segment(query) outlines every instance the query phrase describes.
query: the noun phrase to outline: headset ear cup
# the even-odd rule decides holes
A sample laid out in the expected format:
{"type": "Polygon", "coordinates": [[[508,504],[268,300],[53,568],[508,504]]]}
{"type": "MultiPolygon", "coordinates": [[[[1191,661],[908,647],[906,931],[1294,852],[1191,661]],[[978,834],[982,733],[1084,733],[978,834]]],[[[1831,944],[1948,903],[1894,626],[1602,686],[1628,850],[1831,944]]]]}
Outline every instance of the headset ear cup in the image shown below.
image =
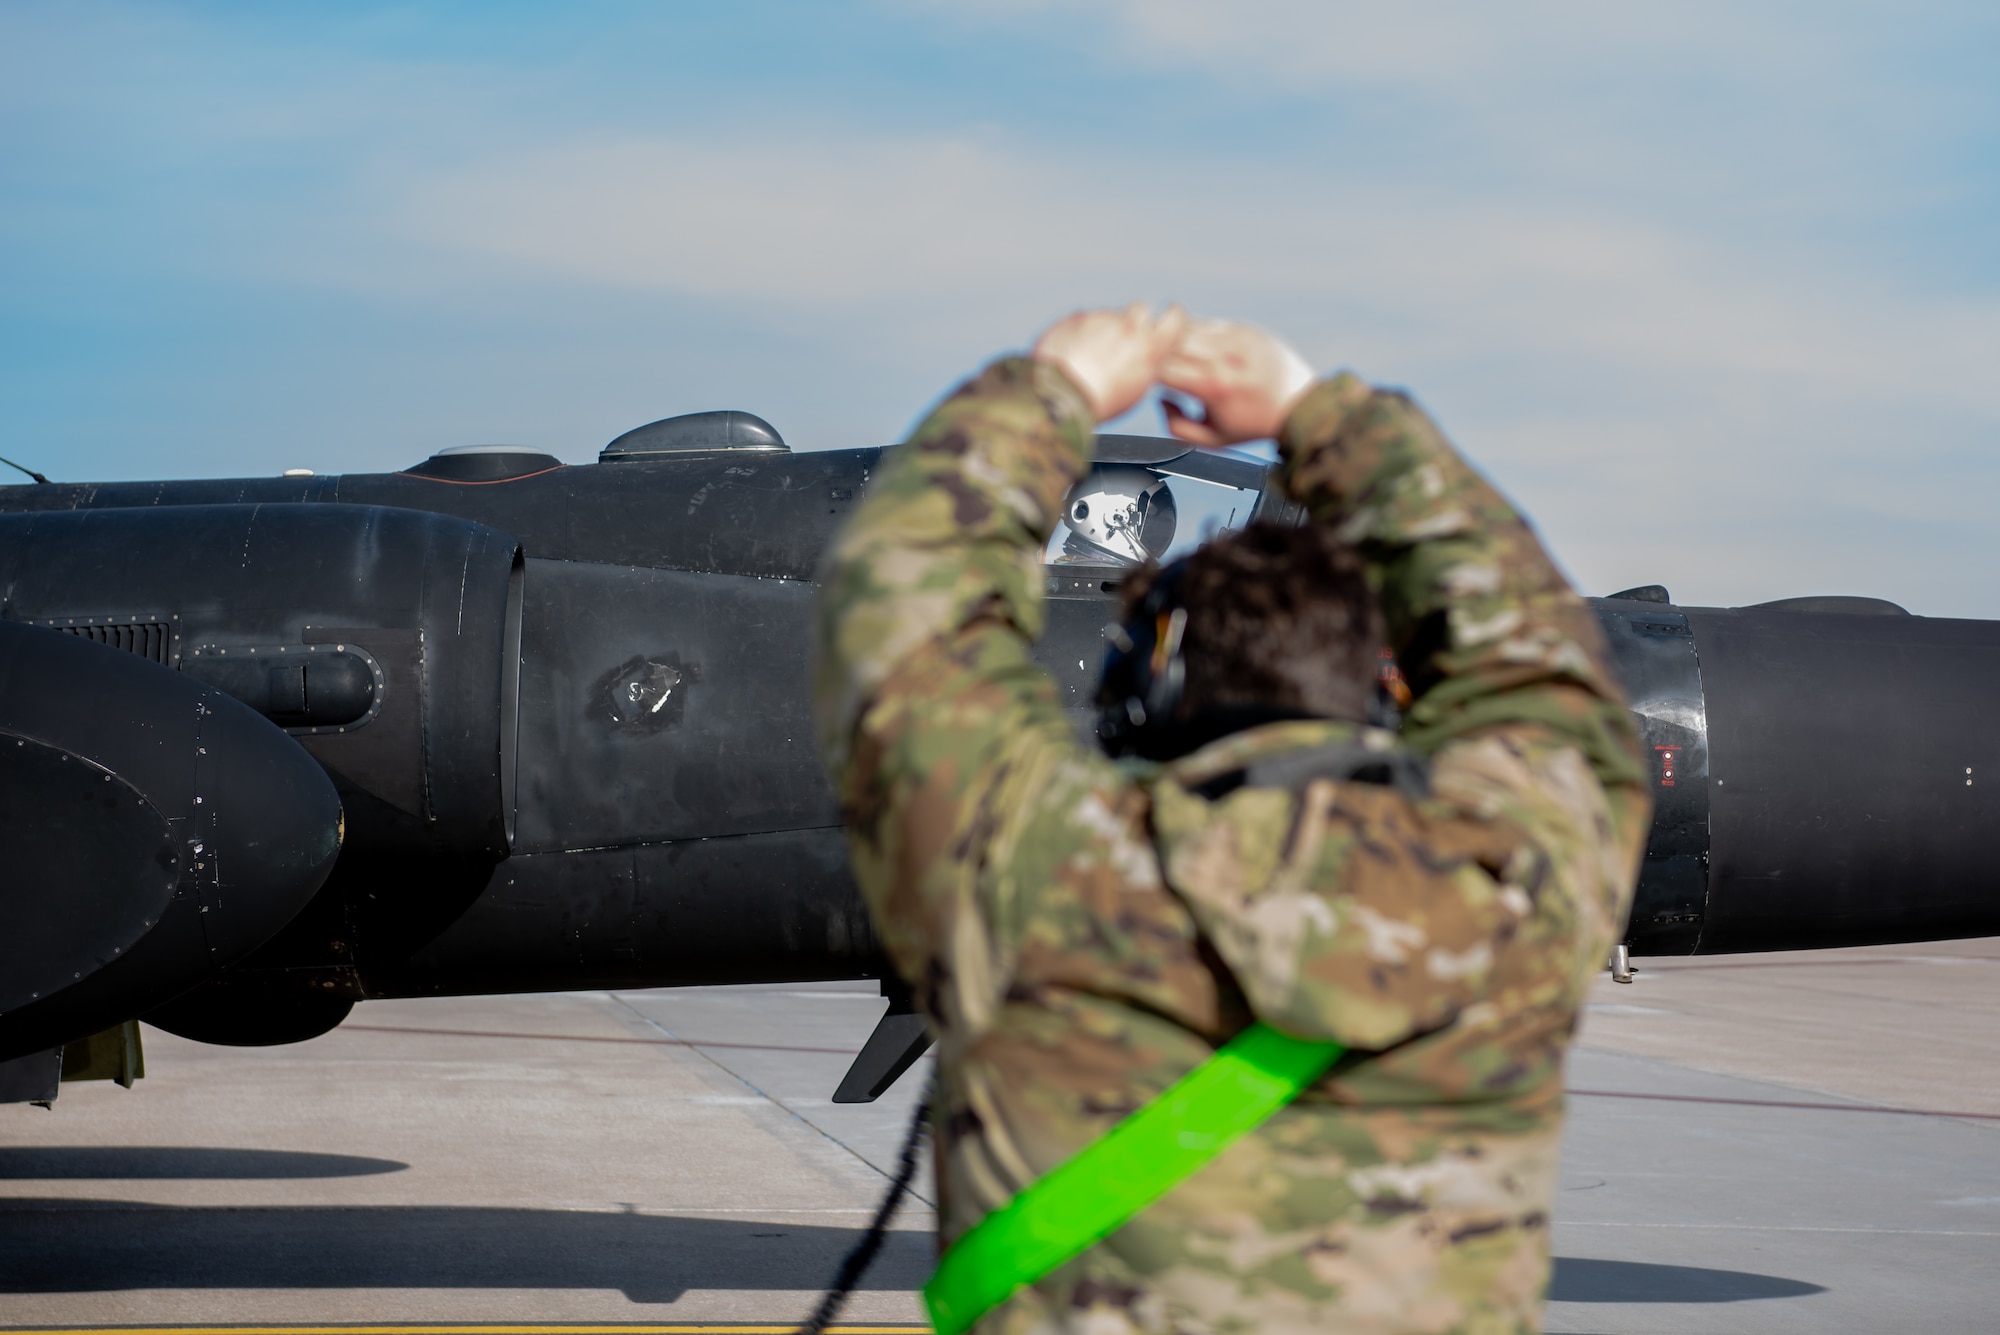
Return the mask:
{"type": "Polygon", "coordinates": [[[1169,661],[1168,673],[1163,686],[1159,712],[1164,723],[1169,723],[1177,719],[1181,712],[1181,705],[1185,690],[1185,661],[1180,655],[1176,654],[1169,661]]]}
{"type": "Polygon", "coordinates": [[[1138,735],[1150,720],[1144,703],[1147,692],[1145,670],[1150,648],[1144,637],[1131,637],[1129,626],[1126,630],[1131,648],[1123,648],[1114,642],[1107,652],[1096,700],[1099,709],[1097,730],[1100,741],[1107,753],[1116,756],[1128,754],[1139,748],[1138,735]]]}
{"type": "Polygon", "coordinates": [[[1099,710],[1097,732],[1105,751],[1114,756],[1135,753],[1156,758],[1164,754],[1181,708],[1186,674],[1183,652],[1187,612],[1177,605],[1177,589],[1185,567],[1185,558],[1159,570],[1145,597],[1116,628],[1106,629],[1109,645],[1096,699],[1099,710]]]}
{"type": "Polygon", "coordinates": [[[1164,626],[1149,662],[1150,674],[1147,692],[1147,714],[1158,719],[1162,727],[1170,726],[1179,716],[1186,675],[1183,647],[1187,618],[1186,609],[1176,606],[1163,616],[1155,614],[1154,623],[1156,627],[1164,626]]]}

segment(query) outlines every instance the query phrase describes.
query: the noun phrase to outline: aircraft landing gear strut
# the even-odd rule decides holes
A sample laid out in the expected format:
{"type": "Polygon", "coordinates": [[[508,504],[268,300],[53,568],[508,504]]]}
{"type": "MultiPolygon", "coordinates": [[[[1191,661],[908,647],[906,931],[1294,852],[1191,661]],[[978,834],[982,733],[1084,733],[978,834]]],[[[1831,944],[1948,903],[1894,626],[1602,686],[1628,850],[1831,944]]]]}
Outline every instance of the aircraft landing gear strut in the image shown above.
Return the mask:
{"type": "Polygon", "coordinates": [[[1612,980],[1617,983],[1630,984],[1634,981],[1634,971],[1631,964],[1629,946],[1621,942],[1613,948],[1608,966],[1612,980]]]}

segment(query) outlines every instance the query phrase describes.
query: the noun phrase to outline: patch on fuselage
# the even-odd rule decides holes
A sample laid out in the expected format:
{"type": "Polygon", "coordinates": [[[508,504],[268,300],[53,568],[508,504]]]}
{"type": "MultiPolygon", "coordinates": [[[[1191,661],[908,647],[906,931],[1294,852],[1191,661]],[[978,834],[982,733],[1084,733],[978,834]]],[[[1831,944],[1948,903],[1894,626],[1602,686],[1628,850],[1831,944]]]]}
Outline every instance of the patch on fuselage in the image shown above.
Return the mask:
{"type": "Polygon", "coordinates": [[[622,731],[649,733],[676,726],[682,721],[688,689],[699,680],[697,664],[683,663],[677,653],[668,652],[650,656],[637,654],[600,676],[592,687],[590,715],[622,731]]]}

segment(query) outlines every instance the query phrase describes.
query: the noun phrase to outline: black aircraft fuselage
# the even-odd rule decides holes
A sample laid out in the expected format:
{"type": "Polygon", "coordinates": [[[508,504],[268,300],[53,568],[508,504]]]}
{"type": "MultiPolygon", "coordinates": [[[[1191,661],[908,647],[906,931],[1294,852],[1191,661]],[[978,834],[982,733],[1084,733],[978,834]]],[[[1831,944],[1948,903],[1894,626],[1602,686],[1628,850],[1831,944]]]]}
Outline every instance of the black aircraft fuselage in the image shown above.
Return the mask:
{"type": "MultiPolygon", "coordinates": [[[[0,487],[0,825],[14,850],[0,908],[0,1060],[40,1051],[137,1016],[210,1042],[284,1042],[324,1033],[360,998],[880,976],[885,963],[846,867],[837,809],[815,754],[809,708],[808,618],[819,555],[866,487],[878,449],[791,453],[752,417],[710,414],[641,428],[583,467],[522,450],[446,453],[402,474],[0,487]]],[[[1596,601],[1652,756],[1657,813],[1627,940],[1637,954],[1781,949],[2000,933],[1990,841],[2000,830],[2000,725],[1986,706],[2000,667],[2000,623],[1916,617],[1871,599],[1810,599],[1738,609],[1677,608],[1654,588],[1596,601]]],[[[1119,568],[1049,565],[1050,626],[1038,654],[1085,718],[1119,568]]],[[[1259,466],[1141,438],[1105,438],[1105,455],[1243,498],[1231,522],[1281,509],[1259,466]]]]}

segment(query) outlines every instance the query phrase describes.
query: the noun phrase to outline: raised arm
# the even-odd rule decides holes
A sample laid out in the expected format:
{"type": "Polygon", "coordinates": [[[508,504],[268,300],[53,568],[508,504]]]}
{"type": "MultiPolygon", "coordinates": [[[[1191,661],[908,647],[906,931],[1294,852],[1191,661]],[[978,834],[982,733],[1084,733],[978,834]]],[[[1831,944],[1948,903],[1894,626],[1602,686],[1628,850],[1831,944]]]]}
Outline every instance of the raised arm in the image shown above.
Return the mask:
{"type": "Polygon", "coordinates": [[[1142,836],[1108,809],[1119,804],[1115,769],[1079,741],[1062,712],[1055,684],[1029,657],[1044,622],[1042,554],[1069,486],[1088,468],[1095,422],[1125,410],[1150,385],[1159,355],[1178,333],[1178,316],[1161,321],[1138,309],[1073,316],[1045,333],[1032,356],[999,359],[948,397],[885,462],[824,564],[817,624],[816,707],[820,742],[847,821],[852,865],[893,960],[928,1009],[962,1035],[978,1032],[997,1002],[1021,931],[1013,867],[1046,881],[1065,858],[1117,859],[1113,846],[1142,836]]]}
{"type": "Polygon", "coordinates": [[[1458,453],[1426,415],[1399,391],[1377,389],[1347,373],[1314,384],[1304,363],[1282,342],[1248,326],[1213,320],[1193,327],[1162,367],[1162,382],[1202,399],[1208,415],[1198,423],[1170,408],[1176,434],[1205,445],[1276,435],[1284,485],[1317,522],[1333,525],[1374,565],[1392,643],[1416,696],[1404,728],[1405,743],[1432,753],[1483,728],[1512,724],[1540,725],[1580,749],[1615,800],[1645,799],[1637,739],[1596,618],[1567,584],[1523,518],[1458,453]]]}
{"type": "MultiPolygon", "coordinates": [[[[1415,692],[1402,741],[1432,757],[1435,799],[1414,803],[1387,793],[1314,785],[1283,816],[1293,836],[1283,861],[1241,894],[1224,894],[1179,868],[1196,866],[1207,848],[1245,842],[1239,827],[1278,795],[1243,794],[1210,813],[1186,805],[1169,875],[1240,976],[1259,1015],[1284,1027],[1377,1049],[1444,1025],[1476,1003],[1509,993],[1522,1004],[1568,1005],[1591,956],[1608,947],[1626,909],[1650,810],[1636,736],[1594,615],[1566,583],[1526,523],[1406,397],[1343,374],[1312,385],[1270,336],[1221,322],[1197,328],[1162,371],[1165,382],[1204,399],[1206,420],[1177,422],[1178,433],[1208,443],[1276,434],[1285,486],[1318,523],[1332,525],[1368,559],[1401,664],[1415,692]]],[[[1163,799],[1155,820],[1174,825],[1173,803],[1163,799]]]]}
{"type": "Polygon", "coordinates": [[[1392,643],[1415,697],[1403,732],[1406,743],[1431,753],[1483,729],[1512,724],[1538,725],[1582,750],[1598,779],[1616,799],[1644,793],[1637,738],[1596,617],[1568,585],[1526,522],[1452,447],[1432,421],[1401,392],[1374,388],[1344,373],[1311,388],[1289,412],[1280,435],[1283,483],[1317,522],[1334,524],[1375,564],[1392,643]]]}
{"type": "MultiPolygon", "coordinates": [[[[886,683],[972,628],[998,630],[1024,649],[1043,629],[1041,549],[1056,522],[1063,495],[1089,464],[1093,421],[1087,399],[1061,369],[1023,356],[998,360],[950,395],[918,426],[907,443],[887,451],[863,501],[838,537],[822,567],[817,622],[816,712],[821,750],[838,789],[848,791],[866,711],[881,698],[886,683]]],[[[928,673],[905,689],[929,688],[936,680],[928,673]]]]}

